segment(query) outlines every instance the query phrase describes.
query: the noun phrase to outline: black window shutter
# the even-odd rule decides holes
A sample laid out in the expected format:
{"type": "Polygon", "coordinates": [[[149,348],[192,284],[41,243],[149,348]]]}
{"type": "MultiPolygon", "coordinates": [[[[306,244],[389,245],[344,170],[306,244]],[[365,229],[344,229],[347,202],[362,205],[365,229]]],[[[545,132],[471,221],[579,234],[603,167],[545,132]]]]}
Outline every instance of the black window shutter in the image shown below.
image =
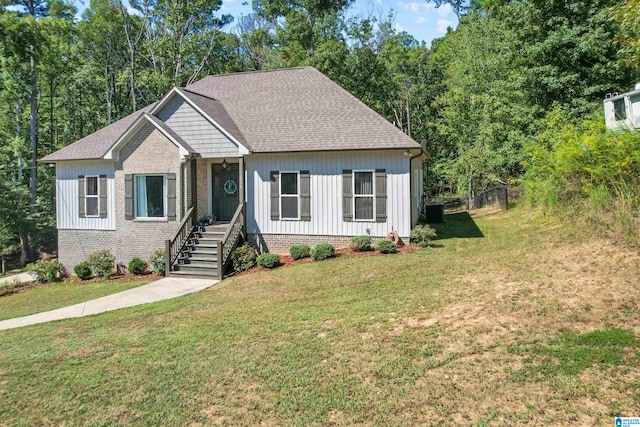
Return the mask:
{"type": "Polygon", "coordinates": [[[176,221],[176,173],[170,173],[166,175],[167,179],[167,219],[170,221],[176,221]]]}
{"type": "Polygon", "coordinates": [[[99,212],[100,218],[106,218],[107,216],[108,203],[107,194],[107,179],[106,175],[100,175],[99,180],[99,212]]]}
{"type": "Polygon", "coordinates": [[[86,217],[85,198],[85,178],[83,174],[78,177],[78,211],[79,217],[83,218],[86,217]]]}
{"type": "Polygon", "coordinates": [[[311,221],[310,208],[310,173],[307,169],[307,171],[300,171],[299,178],[300,176],[300,204],[301,208],[300,217],[301,221],[311,221]]]}
{"type": "Polygon", "coordinates": [[[346,222],[353,222],[353,185],[352,170],[342,170],[343,201],[342,205],[343,215],[343,220],[346,222]]]}
{"type": "Polygon", "coordinates": [[[270,199],[271,205],[270,210],[271,216],[271,220],[279,220],[280,217],[279,184],[280,175],[279,177],[279,171],[270,171],[270,199]]]}
{"type": "Polygon", "coordinates": [[[375,193],[376,213],[376,222],[386,222],[387,218],[387,186],[386,171],[383,169],[376,169],[375,174],[375,187],[376,195],[375,193]]]}
{"type": "Polygon", "coordinates": [[[134,215],[133,210],[133,175],[129,174],[125,174],[125,220],[132,220],[134,215]]]}

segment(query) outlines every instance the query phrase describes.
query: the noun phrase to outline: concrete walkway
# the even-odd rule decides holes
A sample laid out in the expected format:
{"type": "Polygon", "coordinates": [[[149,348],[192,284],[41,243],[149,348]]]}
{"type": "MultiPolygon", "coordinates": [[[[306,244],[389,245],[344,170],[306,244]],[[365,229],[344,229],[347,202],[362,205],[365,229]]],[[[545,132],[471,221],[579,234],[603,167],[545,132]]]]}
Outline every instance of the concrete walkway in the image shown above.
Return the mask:
{"type": "Polygon", "coordinates": [[[58,309],[26,316],[0,321],[0,330],[3,330],[64,319],[82,317],[119,309],[174,298],[203,290],[217,283],[217,280],[209,279],[177,278],[168,277],[149,284],[86,302],[58,309]]]}
{"type": "Polygon", "coordinates": [[[31,274],[27,273],[21,273],[17,274],[0,278],[0,284],[7,282],[11,282],[15,280],[16,278],[21,283],[30,283],[35,281],[35,280],[31,274]]]}

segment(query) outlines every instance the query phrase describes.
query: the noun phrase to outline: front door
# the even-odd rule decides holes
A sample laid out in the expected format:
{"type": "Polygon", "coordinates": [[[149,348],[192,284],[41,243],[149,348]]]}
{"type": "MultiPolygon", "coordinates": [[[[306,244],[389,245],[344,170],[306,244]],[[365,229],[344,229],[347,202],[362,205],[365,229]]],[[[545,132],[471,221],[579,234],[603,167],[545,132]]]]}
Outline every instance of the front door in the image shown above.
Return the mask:
{"type": "Polygon", "coordinates": [[[220,221],[230,221],[232,218],[239,204],[239,168],[237,163],[228,163],[224,169],[221,164],[212,164],[212,203],[213,215],[220,221]]]}

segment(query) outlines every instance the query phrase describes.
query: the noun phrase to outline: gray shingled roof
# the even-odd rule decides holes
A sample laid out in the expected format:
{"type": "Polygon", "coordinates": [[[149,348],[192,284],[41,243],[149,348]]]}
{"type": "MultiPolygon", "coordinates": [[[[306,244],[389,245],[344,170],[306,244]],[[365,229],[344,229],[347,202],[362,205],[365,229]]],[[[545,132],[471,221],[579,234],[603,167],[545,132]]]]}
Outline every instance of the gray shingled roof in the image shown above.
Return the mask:
{"type": "Polygon", "coordinates": [[[155,104],[152,104],[137,111],[63,148],[41,159],[44,162],[51,162],[69,160],[99,159],[105,154],[122,134],[142,114],[151,110],[155,104]]]}
{"type": "Polygon", "coordinates": [[[205,112],[210,117],[214,120],[240,143],[247,146],[245,139],[230,116],[229,115],[220,101],[201,94],[196,93],[182,87],[182,92],[195,104],[205,112]]]}
{"type": "Polygon", "coordinates": [[[187,87],[187,89],[220,101],[244,137],[248,148],[255,152],[271,152],[405,148],[420,148],[419,144],[352,95],[311,66],[291,69],[209,76],[187,87]]]}
{"type": "MultiPolygon", "coordinates": [[[[420,148],[419,144],[352,95],[311,66],[299,68],[209,76],[181,90],[186,96],[249,150],[256,152],[280,152],[420,148]]],[[[48,161],[91,159],[101,158],[122,134],[141,114],[152,109],[152,104],[42,159],[48,161]]]]}

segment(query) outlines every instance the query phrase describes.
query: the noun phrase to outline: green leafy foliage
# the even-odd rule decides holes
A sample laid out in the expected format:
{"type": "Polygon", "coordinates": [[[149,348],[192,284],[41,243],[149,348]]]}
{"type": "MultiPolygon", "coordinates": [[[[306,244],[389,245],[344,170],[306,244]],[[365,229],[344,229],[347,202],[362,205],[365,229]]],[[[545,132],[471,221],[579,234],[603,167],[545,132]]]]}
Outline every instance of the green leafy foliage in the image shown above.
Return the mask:
{"type": "Polygon", "coordinates": [[[14,278],[13,280],[0,283],[0,296],[8,295],[14,293],[19,287],[21,283],[20,282],[18,278],[14,278]]]}
{"type": "Polygon", "coordinates": [[[42,283],[53,282],[61,280],[66,274],[65,270],[61,263],[56,259],[49,260],[41,259],[28,265],[27,266],[26,270],[37,282],[42,283]]]}
{"type": "Polygon", "coordinates": [[[152,272],[156,274],[165,275],[165,251],[162,249],[155,249],[149,256],[149,266],[152,272]]]}
{"type": "Polygon", "coordinates": [[[242,244],[244,245],[238,247],[231,252],[231,257],[234,269],[236,272],[245,271],[251,268],[256,264],[257,256],[255,251],[248,243],[242,244]]]}
{"type": "Polygon", "coordinates": [[[325,260],[333,256],[335,252],[334,246],[329,243],[318,243],[311,251],[311,256],[316,260],[325,260]]]}
{"type": "Polygon", "coordinates": [[[380,240],[376,245],[376,250],[384,254],[391,254],[396,253],[398,252],[397,248],[394,243],[394,242],[384,239],[386,240],[380,240]]]}
{"type": "Polygon", "coordinates": [[[410,242],[417,244],[422,247],[427,247],[432,239],[436,238],[436,230],[425,224],[426,225],[418,225],[411,230],[410,235],[410,242]]]}
{"type": "Polygon", "coordinates": [[[133,274],[136,275],[143,275],[147,273],[148,272],[149,264],[145,261],[137,257],[131,260],[128,265],[128,271],[133,274]]]}
{"type": "Polygon", "coordinates": [[[87,280],[91,278],[92,276],[92,271],[90,263],[88,261],[84,261],[74,266],[74,271],[77,277],[82,280],[87,280]]]}
{"type": "Polygon", "coordinates": [[[257,257],[257,264],[262,267],[268,268],[270,269],[280,265],[280,258],[277,254],[271,253],[263,253],[257,257]]]}
{"type": "Polygon", "coordinates": [[[115,258],[113,254],[108,250],[101,250],[96,252],[89,255],[88,260],[93,274],[98,277],[102,277],[105,280],[109,278],[115,266],[115,258]]]}
{"type": "Polygon", "coordinates": [[[372,249],[371,242],[372,244],[371,237],[367,235],[363,235],[359,236],[355,236],[351,239],[353,250],[357,252],[362,252],[369,251],[372,249]]]}
{"type": "Polygon", "coordinates": [[[311,248],[307,245],[292,245],[290,248],[290,254],[293,259],[296,260],[308,257],[310,256],[311,248]]]}
{"type": "Polygon", "coordinates": [[[559,209],[572,211],[582,215],[597,223],[611,225],[632,242],[637,243],[638,227],[634,218],[638,218],[637,210],[640,206],[640,136],[633,132],[610,132],[604,126],[604,120],[600,115],[577,123],[568,118],[565,111],[558,107],[547,115],[543,129],[535,140],[526,147],[528,152],[527,171],[521,181],[524,191],[525,200],[532,205],[549,210],[559,209]]]}

